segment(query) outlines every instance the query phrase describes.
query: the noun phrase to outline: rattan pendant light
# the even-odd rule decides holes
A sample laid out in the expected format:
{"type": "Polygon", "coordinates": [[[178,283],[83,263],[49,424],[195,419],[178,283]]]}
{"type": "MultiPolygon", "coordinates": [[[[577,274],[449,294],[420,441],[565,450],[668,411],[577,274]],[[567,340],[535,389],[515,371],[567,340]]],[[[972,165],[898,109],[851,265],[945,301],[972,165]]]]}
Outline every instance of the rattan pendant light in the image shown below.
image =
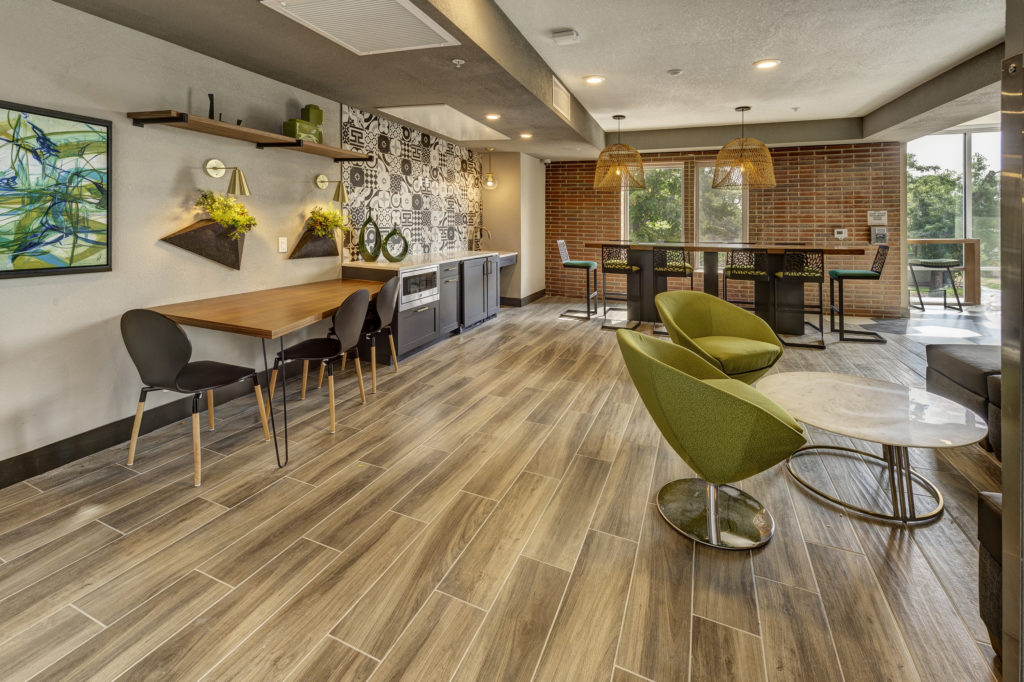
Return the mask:
{"type": "Polygon", "coordinates": [[[617,143],[610,145],[601,151],[596,166],[594,182],[594,190],[622,191],[624,189],[642,189],[646,188],[642,158],[638,150],[628,145],[621,143],[621,121],[625,118],[624,114],[612,116],[619,124],[617,143]]]}
{"type": "Polygon", "coordinates": [[[712,185],[715,188],[768,188],[776,186],[776,182],[770,152],[764,143],[754,138],[744,137],[744,113],[750,110],[750,106],[741,106],[734,109],[741,113],[741,137],[728,141],[717,154],[712,185]]]}

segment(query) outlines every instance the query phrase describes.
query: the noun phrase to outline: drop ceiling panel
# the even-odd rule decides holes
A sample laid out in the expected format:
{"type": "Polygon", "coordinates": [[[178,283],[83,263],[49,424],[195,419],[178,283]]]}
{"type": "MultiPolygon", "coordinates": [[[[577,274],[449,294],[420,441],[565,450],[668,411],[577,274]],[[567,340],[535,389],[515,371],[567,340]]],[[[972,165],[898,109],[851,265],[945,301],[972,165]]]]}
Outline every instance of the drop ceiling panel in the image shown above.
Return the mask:
{"type": "Polygon", "coordinates": [[[437,104],[431,105],[402,106],[379,108],[382,113],[407,122],[416,127],[436,132],[451,139],[462,142],[470,142],[488,140],[509,140],[509,137],[470,117],[448,105],[437,104]]]}

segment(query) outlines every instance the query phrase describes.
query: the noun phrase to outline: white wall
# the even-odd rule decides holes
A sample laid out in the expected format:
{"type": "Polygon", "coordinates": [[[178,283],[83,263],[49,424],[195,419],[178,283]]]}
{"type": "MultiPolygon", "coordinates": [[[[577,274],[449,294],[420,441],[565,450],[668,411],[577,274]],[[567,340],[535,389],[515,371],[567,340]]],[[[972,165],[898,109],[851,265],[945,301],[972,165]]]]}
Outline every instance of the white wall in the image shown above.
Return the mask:
{"type": "Polygon", "coordinates": [[[520,258],[521,296],[525,297],[545,289],[545,262],[544,257],[545,235],[545,184],[546,168],[540,160],[523,154],[521,162],[521,241],[520,258]]]}
{"type": "MultiPolygon", "coordinates": [[[[483,225],[491,232],[491,237],[485,240],[483,246],[487,249],[519,252],[517,265],[502,268],[500,296],[508,298],[524,298],[545,288],[544,239],[545,168],[542,162],[528,155],[516,153],[496,153],[491,155],[493,172],[499,184],[496,189],[482,191],[483,225]]],[[[486,174],[487,162],[485,157],[484,166],[486,174]]]]}
{"type": "MultiPolygon", "coordinates": [[[[325,143],[339,144],[341,105],[47,0],[0,0],[0,58],[7,66],[0,77],[0,98],[17,103],[112,120],[112,272],[0,280],[0,460],[132,415],[141,382],[124,349],[117,324],[121,314],[128,309],[338,277],[339,263],[331,258],[291,260],[276,251],[278,236],[288,236],[290,248],[299,235],[307,210],[330,199],[331,191],[316,190],[311,180],[319,172],[337,180],[339,167],[328,159],[278,149],[258,150],[250,144],[161,126],[133,127],[124,113],[139,110],[176,109],[206,116],[208,91],[215,93],[225,120],[243,119],[246,126],[279,131],[282,120],[297,116],[303,103],[316,103],[325,110],[325,143]],[[192,222],[199,215],[191,206],[198,188],[226,191],[228,176],[214,181],[203,173],[202,164],[212,156],[243,168],[253,194],[243,200],[260,223],[247,237],[241,271],[234,271],[163,242],[158,239],[192,222]]],[[[196,359],[214,359],[263,368],[257,339],[188,328],[196,359]]],[[[157,393],[148,402],[153,406],[182,396],[157,393]]],[[[306,333],[323,334],[320,325],[306,333]]]]}

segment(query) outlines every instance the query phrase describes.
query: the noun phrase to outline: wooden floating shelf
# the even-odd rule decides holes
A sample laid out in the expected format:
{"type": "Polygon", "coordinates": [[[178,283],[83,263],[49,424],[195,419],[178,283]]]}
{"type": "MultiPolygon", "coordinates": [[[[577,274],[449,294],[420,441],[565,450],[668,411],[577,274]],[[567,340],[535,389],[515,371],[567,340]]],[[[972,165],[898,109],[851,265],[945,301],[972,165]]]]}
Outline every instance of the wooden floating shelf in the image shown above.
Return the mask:
{"type": "Polygon", "coordinates": [[[202,133],[254,143],[258,148],[275,147],[287,148],[298,152],[331,158],[336,162],[349,161],[372,161],[372,156],[305,140],[299,140],[283,135],[236,125],[171,110],[161,111],[131,112],[126,115],[137,126],[142,127],[146,125],[166,125],[202,133]]]}

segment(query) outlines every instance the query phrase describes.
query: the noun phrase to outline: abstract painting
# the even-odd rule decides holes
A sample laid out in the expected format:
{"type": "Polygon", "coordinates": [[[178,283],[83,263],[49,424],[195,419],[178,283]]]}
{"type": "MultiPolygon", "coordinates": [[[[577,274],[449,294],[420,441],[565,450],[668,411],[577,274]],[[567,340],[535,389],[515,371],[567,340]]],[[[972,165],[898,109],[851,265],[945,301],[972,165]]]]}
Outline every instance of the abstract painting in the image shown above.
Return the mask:
{"type": "Polygon", "coordinates": [[[110,122],[0,101],[0,278],[106,271],[111,269],[110,244],[110,122]]]}

